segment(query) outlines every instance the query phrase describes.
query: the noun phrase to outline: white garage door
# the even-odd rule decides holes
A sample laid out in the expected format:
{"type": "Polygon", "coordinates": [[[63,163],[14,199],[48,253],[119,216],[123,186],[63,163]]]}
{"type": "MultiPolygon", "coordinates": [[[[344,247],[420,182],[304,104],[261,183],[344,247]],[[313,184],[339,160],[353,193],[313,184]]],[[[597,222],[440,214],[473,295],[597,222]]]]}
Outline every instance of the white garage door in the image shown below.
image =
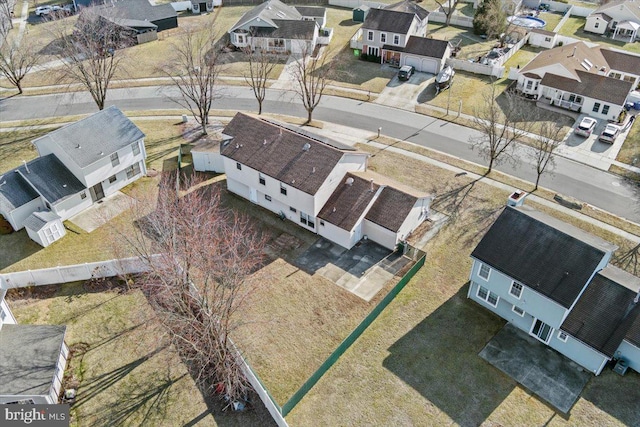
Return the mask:
{"type": "Polygon", "coordinates": [[[405,56],[404,59],[404,65],[410,65],[414,66],[417,71],[422,71],[421,68],[421,62],[419,57],[411,56],[405,56]]]}
{"type": "Polygon", "coordinates": [[[438,63],[436,60],[415,56],[405,55],[403,57],[404,61],[404,65],[410,65],[414,66],[417,71],[425,72],[435,74],[439,71],[438,68],[438,63]]]}

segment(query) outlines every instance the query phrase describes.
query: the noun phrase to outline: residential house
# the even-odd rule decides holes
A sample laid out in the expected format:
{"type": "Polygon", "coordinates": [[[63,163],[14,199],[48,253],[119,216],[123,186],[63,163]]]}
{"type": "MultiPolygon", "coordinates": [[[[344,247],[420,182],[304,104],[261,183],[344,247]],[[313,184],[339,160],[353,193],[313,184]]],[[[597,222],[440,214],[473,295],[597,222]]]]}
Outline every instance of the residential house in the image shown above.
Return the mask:
{"type": "Polygon", "coordinates": [[[631,91],[636,88],[640,79],[640,56],[587,43],[582,41],[554,48],[540,53],[519,71],[517,88],[521,93],[547,103],[567,109],[584,113],[606,120],[617,120],[631,91]]]}
{"type": "Polygon", "coordinates": [[[621,38],[632,42],[640,37],[638,30],[640,29],[640,0],[614,0],[600,6],[586,18],[586,22],[584,28],[585,31],[599,34],[610,34],[614,38],[621,38]]]}
{"type": "Polygon", "coordinates": [[[575,362],[596,375],[600,374],[605,365],[612,359],[621,359],[638,372],[640,368],[640,279],[608,264],[617,247],[602,239],[531,208],[523,205],[506,207],[473,251],[468,297],[575,362]]]}
{"type": "Polygon", "coordinates": [[[39,234],[46,237],[45,244],[49,244],[65,235],[61,222],[71,217],[146,174],[144,135],[117,107],[112,106],[80,121],[65,126],[33,141],[40,157],[3,174],[0,178],[0,212],[16,231],[26,226],[32,235],[39,234]]]}
{"type": "Polygon", "coordinates": [[[292,7],[278,0],[269,0],[245,13],[229,30],[230,42],[238,48],[249,48],[278,53],[308,54],[312,53],[318,44],[328,44],[332,35],[332,30],[324,28],[326,21],[326,9],[321,7],[303,6],[292,7]]]}
{"type": "Polygon", "coordinates": [[[366,237],[390,249],[395,249],[398,242],[406,239],[427,217],[432,197],[407,188],[366,171],[368,154],[356,151],[352,147],[291,127],[238,113],[223,131],[225,138],[219,146],[227,179],[228,190],[291,221],[348,249],[366,237]]]}
{"type": "Polygon", "coordinates": [[[66,326],[42,325],[18,325],[5,300],[6,290],[0,281],[0,373],[0,404],[57,404],[62,385],[62,381],[69,351],[64,341],[66,330],[66,326]]]}
{"type": "Polygon", "coordinates": [[[414,66],[417,71],[425,72],[433,74],[439,73],[442,68],[444,68],[446,59],[451,56],[451,44],[447,41],[422,37],[410,36],[405,46],[384,45],[382,48],[382,57],[388,62],[400,66],[409,65],[414,66]]]}
{"type": "Polygon", "coordinates": [[[350,44],[351,48],[361,51],[364,56],[381,57],[383,62],[392,62],[396,55],[393,50],[387,47],[387,56],[383,57],[383,46],[404,48],[411,36],[426,37],[429,12],[414,2],[405,0],[380,9],[370,9],[361,27],[352,38],[350,44]]]}
{"type": "Polygon", "coordinates": [[[529,31],[529,35],[528,42],[531,46],[538,47],[542,47],[550,49],[556,46],[558,37],[557,33],[538,28],[534,28],[529,31]]]}

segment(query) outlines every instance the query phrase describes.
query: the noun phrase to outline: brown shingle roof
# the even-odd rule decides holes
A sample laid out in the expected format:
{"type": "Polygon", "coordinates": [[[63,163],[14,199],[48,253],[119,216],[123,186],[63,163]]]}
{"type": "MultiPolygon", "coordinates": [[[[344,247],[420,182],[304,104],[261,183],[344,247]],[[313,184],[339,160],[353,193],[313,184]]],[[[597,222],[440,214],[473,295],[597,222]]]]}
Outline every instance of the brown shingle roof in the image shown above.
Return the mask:
{"type": "Polygon", "coordinates": [[[549,73],[546,73],[542,79],[540,84],[546,86],[577,94],[587,97],[618,105],[622,105],[625,101],[632,87],[632,83],[600,75],[580,71],[576,71],[579,81],[549,73]]]}
{"type": "Polygon", "coordinates": [[[398,12],[412,13],[418,16],[419,19],[423,20],[429,15],[429,11],[416,4],[415,2],[407,0],[402,0],[402,1],[389,5],[384,8],[385,10],[400,11],[398,12]]]}
{"type": "Polygon", "coordinates": [[[530,30],[530,32],[534,33],[543,34],[541,35],[555,36],[557,33],[550,31],[538,28],[534,28],[530,30]]]}
{"type": "Polygon", "coordinates": [[[616,70],[638,75],[640,74],[640,56],[631,55],[608,49],[601,49],[601,52],[612,70],[616,70]]]}
{"type": "Polygon", "coordinates": [[[404,222],[407,216],[417,201],[417,197],[391,187],[385,187],[380,194],[365,217],[368,220],[396,233],[404,222]]]}
{"type": "Polygon", "coordinates": [[[343,152],[304,136],[297,134],[286,129],[239,112],[222,132],[234,138],[221,148],[221,154],[240,163],[289,185],[308,194],[314,195],[343,156],[343,152]]]}
{"type": "Polygon", "coordinates": [[[524,67],[522,68],[521,73],[530,72],[535,72],[539,69],[557,64],[563,66],[566,70],[577,78],[577,70],[586,71],[582,64],[586,58],[593,66],[590,71],[595,73],[603,66],[607,66],[607,62],[602,54],[599,46],[590,47],[584,42],[580,41],[575,43],[569,44],[544,51],[540,53],[524,67]]]}
{"type": "Polygon", "coordinates": [[[358,220],[365,212],[380,186],[351,173],[347,173],[341,182],[318,214],[319,218],[347,231],[351,231],[356,225],[358,220]]]}

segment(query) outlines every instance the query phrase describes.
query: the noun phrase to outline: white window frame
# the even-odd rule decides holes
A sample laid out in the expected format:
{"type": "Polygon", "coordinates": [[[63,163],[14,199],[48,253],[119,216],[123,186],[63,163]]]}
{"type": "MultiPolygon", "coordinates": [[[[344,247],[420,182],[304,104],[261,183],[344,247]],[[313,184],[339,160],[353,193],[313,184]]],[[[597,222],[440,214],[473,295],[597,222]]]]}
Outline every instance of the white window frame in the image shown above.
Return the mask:
{"type": "Polygon", "coordinates": [[[367,36],[367,41],[374,41],[374,32],[370,30],[369,29],[367,36]]]}
{"type": "Polygon", "coordinates": [[[140,148],[139,144],[137,141],[131,144],[131,146],[133,155],[135,156],[139,155],[141,151],[140,148]]]}
{"type": "Polygon", "coordinates": [[[387,33],[381,32],[380,35],[380,42],[382,43],[386,43],[387,37],[387,33]]]}
{"type": "Polygon", "coordinates": [[[610,107],[608,104],[604,104],[602,107],[601,115],[607,115],[609,113],[610,107]]]}
{"type": "Polygon", "coordinates": [[[393,44],[395,45],[399,45],[400,43],[400,36],[396,34],[394,34],[393,39],[393,44]]]}
{"type": "Polygon", "coordinates": [[[478,276],[484,280],[488,282],[491,274],[491,267],[486,264],[482,263],[480,263],[478,270],[478,276]],[[486,277],[482,276],[482,268],[486,266],[488,269],[487,275],[486,277]]]}
{"type": "Polygon", "coordinates": [[[141,170],[140,163],[138,162],[126,168],[126,173],[127,179],[131,179],[137,176],[141,173],[142,168],[141,170]]]}
{"type": "Polygon", "coordinates": [[[480,285],[478,285],[478,288],[476,294],[477,298],[485,302],[489,305],[493,307],[497,307],[498,303],[499,303],[500,297],[496,294],[491,291],[491,290],[480,285]],[[480,295],[481,290],[487,291],[486,292],[486,296],[484,297],[480,295]],[[495,304],[490,301],[491,296],[495,297],[495,304]]]}
{"type": "Polygon", "coordinates": [[[565,332],[561,330],[558,330],[557,338],[561,341],[566,343],[568,339],[568,334],[565,332]]]}
{"type": "Polygon", "coordinates": [[[521,317],[524,317],[525,311],[521,308],[515,305],[513,305],[512,310],[513,312],[521,317]]]}
{"type": "Polygon", "coordinates": [[[120,163],[118,154],[117,152],[110,155],[110,159],[111,161],[112,167],[118,166],[120,163]]]}
{"type": "Polygon", "coordinates": [[[117,181],[117,179],[116,175],[113,175],[108,178],[109,183],[113,183],[117,181]]]}
{"type": "MultiPolygon", "coordinates": [[[[554,328],[545,322],[537,318],[534,318],[534,320],[530,329],[529,334],[540,341],[546,344],[548,344],[554,332],[554,328]],[[533,331],[538,321],[542,323],[541,324],[545,325],[549,327],[549,333],[548,333],[546,341],[542,339],[539,335],[534,333],[533,331]]],[[[542,330],[543,326],[541,326],[542,330]]]]}
{"type": "Polygon", "coordinates": [[[515,281],[512,281],[511,288],[510,286],[509,293],[510,295],[518,299],[521,299],[524,287],[523,285],[515,281]],[[515,288],[516,290],[518,286],[519,287],[519,291],[517,295],[512,292],[515,288]]]}
{"type": "Polygon", "coordinates": [[[264,199],[270,202],[272,201],[272,200],[271,196],[270,196],[266,194],[265,193],[264,199]]]}

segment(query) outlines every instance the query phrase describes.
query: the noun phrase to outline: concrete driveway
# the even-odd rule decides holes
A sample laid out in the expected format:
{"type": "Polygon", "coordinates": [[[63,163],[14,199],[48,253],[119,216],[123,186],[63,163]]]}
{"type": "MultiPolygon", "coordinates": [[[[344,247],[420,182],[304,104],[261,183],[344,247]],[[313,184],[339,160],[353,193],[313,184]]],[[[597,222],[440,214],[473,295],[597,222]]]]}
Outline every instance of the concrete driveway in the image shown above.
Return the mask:
{"type": "Polygon", "coordinates": [[[580,395],[592,375],[584,370],[574,362],[509,323],[492,338],[479,355],[489,363],[503,372],[546,402],[563,413],[568,413],[580,395]]]}
{"type": "Polygon", "coordinates": [[[400,81],[396,74],[389,82],[385,88],[380,94],[374,102],[377,103],[413,111],[414,107],[417,103],[418,96],[428,85],[434,81],[435,75],[421,72],[415,72],[408,81],[400,81]]]}

